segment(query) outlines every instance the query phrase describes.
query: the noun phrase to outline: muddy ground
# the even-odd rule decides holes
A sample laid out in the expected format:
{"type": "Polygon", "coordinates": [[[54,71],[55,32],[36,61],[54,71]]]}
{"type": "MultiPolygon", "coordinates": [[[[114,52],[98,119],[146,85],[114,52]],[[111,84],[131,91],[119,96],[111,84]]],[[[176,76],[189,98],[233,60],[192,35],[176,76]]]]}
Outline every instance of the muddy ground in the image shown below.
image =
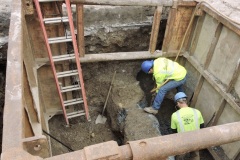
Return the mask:
{"type": "MultiPolygon", "coordinates": [[[[85,85],[90,109],[91,121],[87,122],[84,117],[82,117],[73,119],[69,122],[73,125],[69,128],[64,127],[65,122],[63,116],[59,115],[52,118],[49,123],[50,125],[50,134],[51,134],[65,144],[74,150],[78,150],[82,149],[86,146],[111,140],[115,141],[120,145],[126,144],[127,141],[164,135],[171,134],[170,121],[171,115],[175,110],[175,105],[172,99],[173,93],[168,94],[165,99],[159,112],[156,117],[150,114],[145,113],[141,107],[137,104],[143,105],[143,103],[136,103],[143,100],[147,100],[144,106],[149,106],[151,102],[151,96],[150,91],[154,85],[151,75],[148,75],[140,71],[140,67],[141,61],[131,61],[129,62],[104,62],[88,64],[83,64],[83,69],[85,85]],[[95,121],[98,115],[101,114],[102,110],[112,78],[114,71],[117,71],[113,86],[107,106],[105,115],[108,121],[104,124],[95,124],[95,121]],[[117,114],[113,117],[110,112],[117,112],[110,108],[117,104],[121,104],[120,106],[125,109],[125,113],[122,114],[124,118],[122,123],[119,123],[119,114],[117,114]]],[[[52,139],[51,142],[53,155],[57,155],[69,152],[69,149],[52,139]]],[[[213,160],[213,159],[207,150],[201,150],[201,160],[213,160]]]]}

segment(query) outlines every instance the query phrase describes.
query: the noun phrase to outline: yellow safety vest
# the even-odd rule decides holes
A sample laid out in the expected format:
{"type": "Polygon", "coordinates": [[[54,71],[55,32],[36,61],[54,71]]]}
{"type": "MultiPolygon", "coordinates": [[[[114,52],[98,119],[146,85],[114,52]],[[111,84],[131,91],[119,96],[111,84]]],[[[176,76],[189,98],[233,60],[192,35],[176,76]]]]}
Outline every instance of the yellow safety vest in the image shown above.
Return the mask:
{"type": "Polygon", "coordinates": [[[157,87],[159,87],[164,81],[168,79],[171,80],[179,81],[185,78],[185,77],[187,73],[186,69],[182,66],[178,64],[179,63],[173,61],[166,58],[159,58],[155,60],[154,59],[153,71],[153,75],[156,81],[157,87]]]}

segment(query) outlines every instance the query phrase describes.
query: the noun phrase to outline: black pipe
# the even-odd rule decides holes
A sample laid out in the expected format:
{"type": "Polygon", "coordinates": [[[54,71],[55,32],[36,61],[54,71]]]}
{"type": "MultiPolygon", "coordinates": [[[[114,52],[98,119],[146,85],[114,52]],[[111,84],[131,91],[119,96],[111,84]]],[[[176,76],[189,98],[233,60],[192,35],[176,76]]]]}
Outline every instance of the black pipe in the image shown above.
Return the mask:
{"type": "Polygon", "coordinates": [[[59,140],[51,135],[52,134],[47,133],[44,129],[43,132],[58,142],[64,146],[70,151],[75,151],[69,147],[59,140]]]}

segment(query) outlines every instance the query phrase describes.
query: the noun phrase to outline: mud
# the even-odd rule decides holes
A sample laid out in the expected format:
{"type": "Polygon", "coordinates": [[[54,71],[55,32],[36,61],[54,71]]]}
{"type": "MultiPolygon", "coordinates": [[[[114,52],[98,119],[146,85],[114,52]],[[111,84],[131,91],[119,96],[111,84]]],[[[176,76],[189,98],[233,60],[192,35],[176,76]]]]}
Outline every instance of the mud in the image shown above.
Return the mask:
{"type": "MultiPolygon", "coordinates": [[[[73,127],[67,128],[64,127],[64,120],[63,116],[53,117],[50,121],[50,134],[54,135],[58,139],[66,143],[74,149],[79,150],[86,146],[111,140],[117,141],[119,145],[124,145],[127,141],[153,137],[161,135],[159,129],[159,123],[155,117],[144,112],[137,104],[140,100],[144,98],[144,93],[141,89],[139,82],[135,79],[139,71],[140,61],[136,62],[106,62],[87,64],[83,64],[83,70],[86,92],[87,90],[88,103],[90,111],[91,121],[87,122],[84,117],[72,119],[71,123],[73,127]],[[112,88],[106,108],[105,115],[108,121],[104,124],[95,124],[95,121],[98,115],[101,114],[107,95],[113,75],[114,71],[116,71],[116,75],[113,84],[112,88]]],[[[53,155],[57,155],[67,151],[68,150],[55,141],[52,141],[53,155]]]]}
{"type": "MultiPolygon", "coordinates": [[[[61,115],[54,117],[50,120],[50,133],[74,150],[78,150],[82,149],[86,146],[111,140],[117,141],[118,145],[122,145],[129,141],[136,140],[170,134],[172,134],[170,124],[171,114],[176,111],[174,102],[173,102],[172,97],[173,93],[169,93],[164,100],[158,114],[154,116],[143,111],[143,110],[138,104],[144,104],[138,102],[145,102],[144,106],[149,106],[151,103],[151,96],[150,91],[154,85],[151,75],[148,75],[140,71],[140,67],[141,61],[129,61],[127,62],[106,62],[87,64],[83,64],[83,69],[85,85],[90,109],[91,121],[87,122],[84,117],[73,119],[69,122],[73,125],[69,128],[64,127],[65,122],[63,116],[61,115]],[[98,114],[101,114],[114,71],[117,71],[112,90],[110,95],[105,114],[104,114],[107,118],[107,122],[104,124],[94,124],[98,114]]],[[[69,152],[69,150],[54,140],[51,140],[53,155],[57,155],[69,152]]],[[[206,160],[213,160],[213,159],[206,149],[200,152],[202,159],[206,160]]]]}

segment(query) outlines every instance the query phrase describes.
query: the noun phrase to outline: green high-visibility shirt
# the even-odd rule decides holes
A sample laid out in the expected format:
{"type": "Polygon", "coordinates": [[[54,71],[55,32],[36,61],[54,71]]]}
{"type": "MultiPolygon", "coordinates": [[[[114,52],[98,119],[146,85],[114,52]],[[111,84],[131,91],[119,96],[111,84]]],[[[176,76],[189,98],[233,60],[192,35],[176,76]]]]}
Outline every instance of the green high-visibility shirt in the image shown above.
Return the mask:
{"type": "MultiPolygon", "coordinates": [[[[157,87],[161,86],[163,82],[167,79],[172,80],[179,81],[185,78],[185,77],[187,73],[186,69],[182,66],[178,64],[179,63],[173,61],[169,59],[160,57],[155,60],[154,59],[153,71],[153,75],[156,81],[157,87]]],[[[158,91],[159,90],[155,91],[158,92],[158,91]]]]}
{"type": "Polygon", "coordinates": [[[203,124],[204,122],[201,112],[199,110],[189,107],[184,107],[177,111],[172,114],[171,119],[171,128],[173,129],[177,129],[178,134],[180,132],[182,132],[191,131],[200,129],[200,124],[203,124]]]}

